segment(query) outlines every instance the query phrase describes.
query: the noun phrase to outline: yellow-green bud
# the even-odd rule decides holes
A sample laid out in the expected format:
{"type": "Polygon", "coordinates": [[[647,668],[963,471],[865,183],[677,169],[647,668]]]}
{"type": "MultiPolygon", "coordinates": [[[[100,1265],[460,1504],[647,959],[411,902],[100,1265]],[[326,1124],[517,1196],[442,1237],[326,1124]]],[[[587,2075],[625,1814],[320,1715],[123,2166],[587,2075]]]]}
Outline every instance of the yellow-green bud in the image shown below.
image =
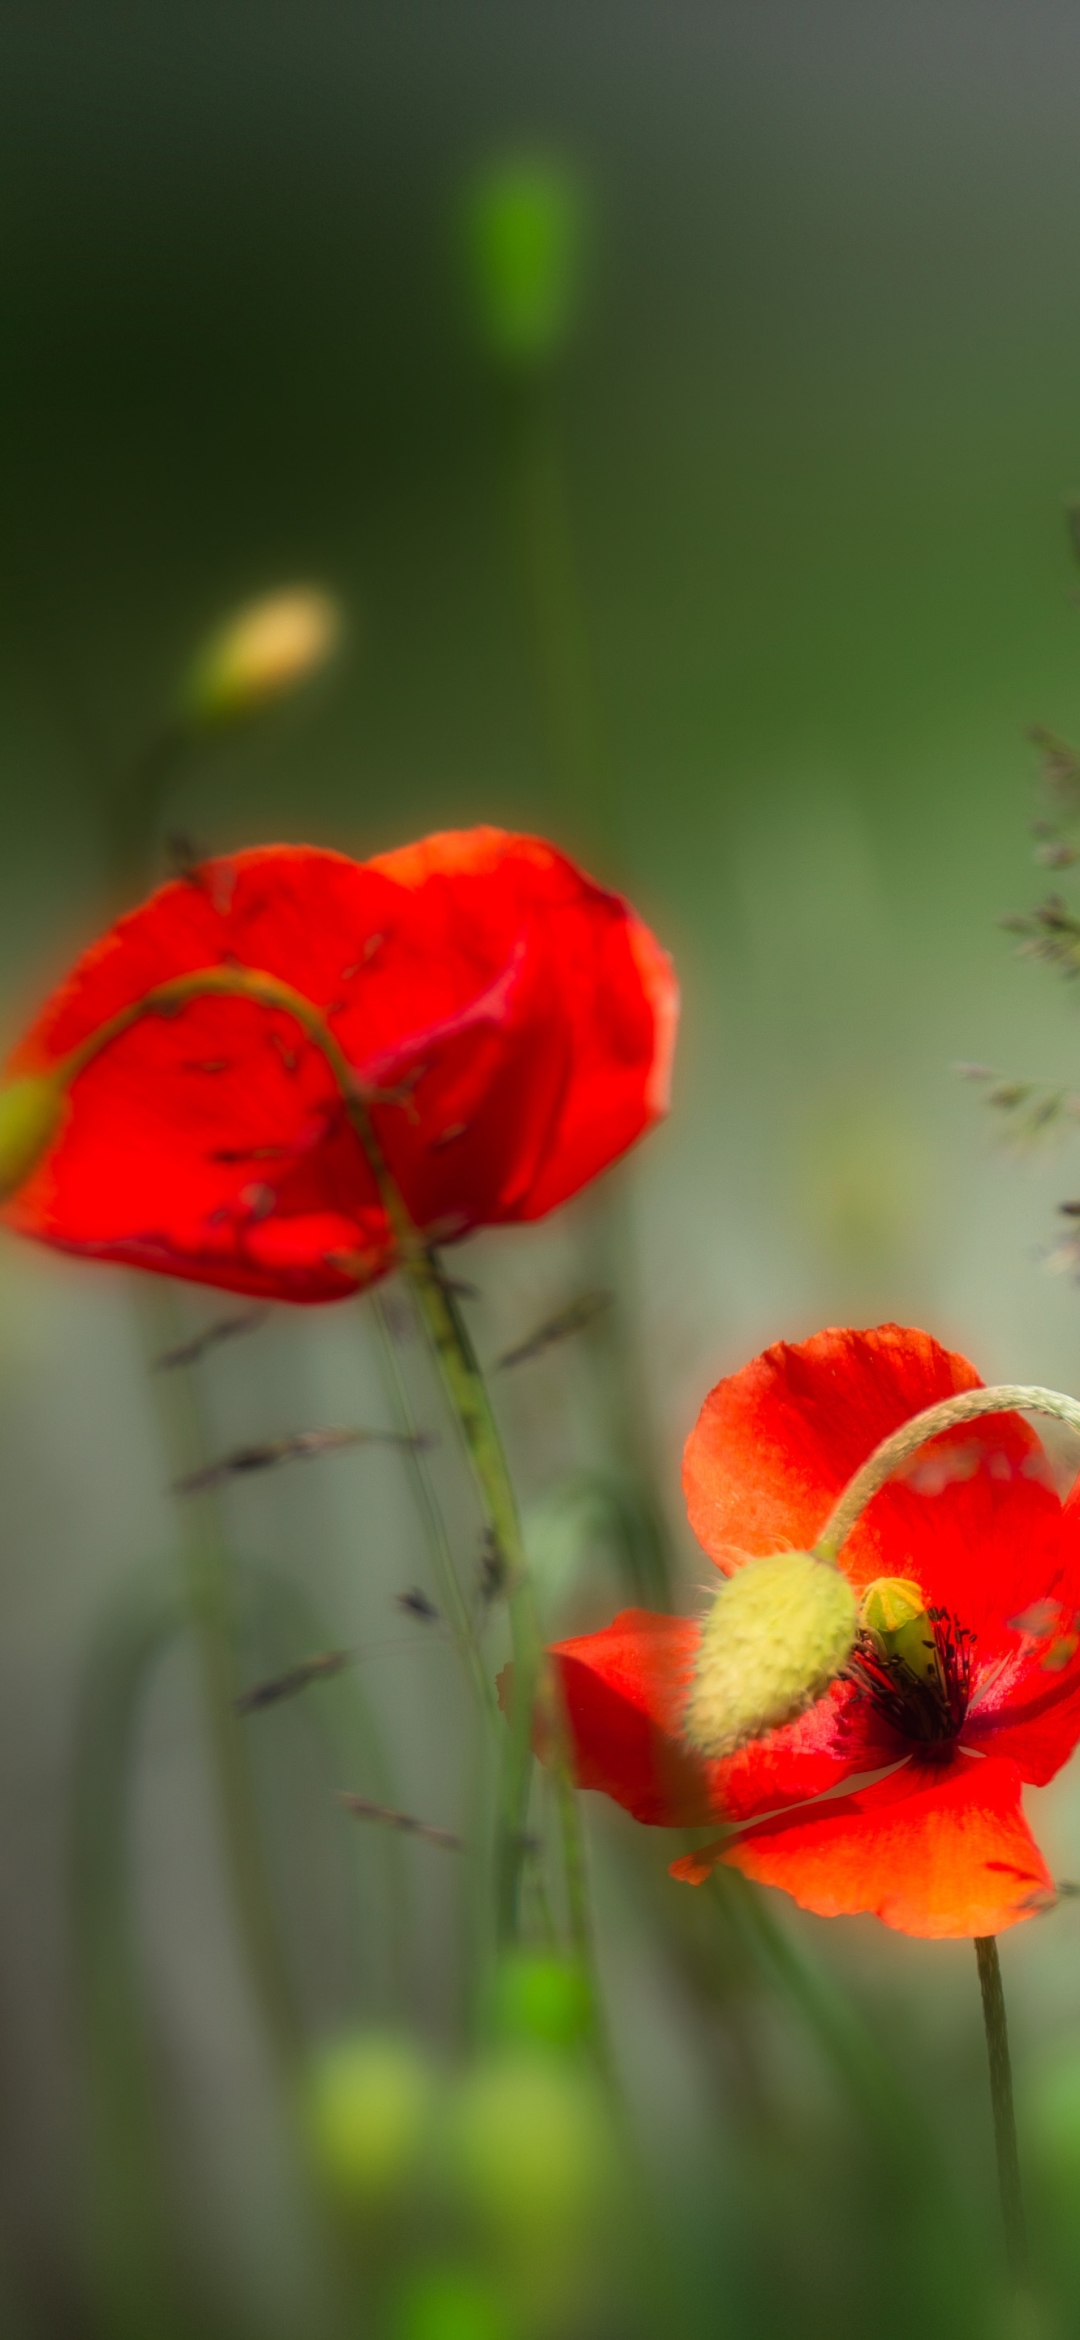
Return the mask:
{"type": "Polygon", "coordinates": [[[785,1552],[746,1562],[722,1585],[705,1620],[684,1723],[685,1739],[700,1754],[716,1759],[794,1718],[823,1694],[850,1656],[858,1632],[858,1601],[848,1579],[836,1568],[806,1552],[785,1552]]]}
{"type": "Polygon", "coordinates": [[[582,206],[580,189],[572,173],[558,161],[515,157],[492,167],[474,184],[466,210],[467,248],[480,327],[492,355],[515,366],[527,366],[554,356],[565,339],[572,319],[580,277],[582,206]]]}
{"type": "Polygon", "coordinates": [[[63,1085],[50,1075],[33,1075],[16,1079],[0,1089],[0,1202],[6,1201],[22,1186],[60,1132],[66,1113],[66,1095],[63,1085]]]}
{"type": "Polygon", "coordinates": [[[865,1591],[860,1611],[860,1626],[869,1636],[879,1657],[886,1663],[900,1662],[910,1674],[929,1684],[940,1680],[940,1663],[922,1589],[916,1580],[893,1577],[876,1579],[865,1591]]]}
{"type": "Polygon", "coordinates": [[[329,660],[341,641],[342,621],[339,606],[329,594],[316,587],[298,587],[266,595],[234,612],[201,648],[183,686],[179,710],[187,722],[199,728],[216,728],[257,715],[268,705],[305,682],[329,660]]]}
{"type": "Polygon", "coordinates": [[[592,2075],[561,2057],[522,2048],[506,2050],[466,2075],[453,2106],[446,2142],[454,2181],[470,2207],[495,2230],[522,2243],[554,2240],[588,2225],[606,2193],[614,2174],[614,2147],[602,2100],[592,2075]]]}
{"type": "Polygon", "coordinates": [[[316,2055],[306,2077],[304,2106],[312,2149],[329,2185],[341,2198],[362,2208],[381,2206],[403,2186],[420,2154],[433,2108],[436,2082],[427,2061],[413,2043],[387,2033],[361,2033],[329,2044],[316,2055]]]}

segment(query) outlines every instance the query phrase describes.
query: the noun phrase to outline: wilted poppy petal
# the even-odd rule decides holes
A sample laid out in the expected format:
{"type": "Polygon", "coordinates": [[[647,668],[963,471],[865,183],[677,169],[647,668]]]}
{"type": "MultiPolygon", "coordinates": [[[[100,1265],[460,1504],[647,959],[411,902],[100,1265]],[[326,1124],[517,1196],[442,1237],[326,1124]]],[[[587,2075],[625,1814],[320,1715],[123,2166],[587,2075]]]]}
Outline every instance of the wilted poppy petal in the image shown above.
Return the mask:
{"type": "MultiPolygon", "coordinates": [[[[710,1556],[727,1571],[747,1555],[814,1544],[841,1489],[879,1443],[912,1415],[958,1391],[982,1386],[971,1364],[920,1331],[886,1324],[870,1331],[828,1330],[799,1345],[778,1344],[712,1390],[686,1445],[684,1483],[692,1527],[710,1556]]],[[[1005,1648],[1004,1618],[1077,1577],[1071,1547],[1061,1541],[1061,1513],[1041,1443],[1023,1419],[1011,1414],[986,1417],[940,1437],[876,1496],[846,1544],[842,1563],[859,1586],[880,1575],[916,1576],[930,1604],[946,1607],[978,1634],[983,1657],[1005,1648]]]]}
{"type": "Polygon", "coordinates": [[[857,1792],[754,1827],[725,1846],[721,1858],[750,1878],[785,1889],[801,1906],[825,1917],[870,1912],[901,1933],[927,1938],[984,1936],[997,1933],[1035,1913],[1054,1885],[1021,1812],[1021,1773],[1006,1759],[959,1756],[943,1765],[914,1762],[857,1792]]]}
{"type": "MultiPolygon", "coordinates": [[[[165,887],[94,946],[51,999],[11,1061],[12,1075],[48,1070],[129,1005],[175,977],[232,967],[273,976],[318,1010],[365,1092],[381,1147],[414,1223],[433,1241],[449,1240],[476,1225],[539,1217],[619,1156],[665,1110],[677,998],[670,963],[632,911],[544,842],[484,829],[436,836],[363,865],[313,848],[268,847],[205,865],[190,878],[165,887]]],[[[369,1165],[320,1048],[288,1009],[199,995],[167,1015],[145,1015],[93,1056],[72,1083],[64,1129],[4,1213],[11,1225],[61,1247],[273,1297],[321,1301],[352,1291],[392,1263],[392,1236],[369,1165]]]]}
{"type": "Polygon", "coordinates": [[[551,1654],[560,1668],[579,1786],[601,1789],[640,1820],[662,1825],[693,1825],[716,1818],[746,1819],[816,1794],[857,1772],[877,1770],[900,1759],[906,1749],[868,1700],[857,1696],[850,1684],[838,1683],[804,1715],[721,1761],[706,1762],[686,1747],[682,1734],[683,1713],[701,1631],[696,1622],[637,1610],[621,1613],[607,1629],[558,1644],[551,1654]]]}

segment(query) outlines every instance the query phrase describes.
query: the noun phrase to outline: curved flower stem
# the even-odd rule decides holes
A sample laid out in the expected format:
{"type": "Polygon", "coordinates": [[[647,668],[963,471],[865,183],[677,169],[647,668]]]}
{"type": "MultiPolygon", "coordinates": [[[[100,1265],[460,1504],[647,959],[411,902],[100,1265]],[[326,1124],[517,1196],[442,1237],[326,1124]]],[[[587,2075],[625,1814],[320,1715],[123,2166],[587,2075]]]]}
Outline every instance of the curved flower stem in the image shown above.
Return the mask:
{"type": "Polygon", "coordinates": [[[989,2063],[990,2088],[1006,2253],[1010,2277],[1016,2292],[1025,2291],[1030,2277],[1029,2247],[1021,2186],[1006,2013],[996,1938],[992,1935],[974,1939],[989,2063]]]}
{"type": "Polygon", "coordinates": [[[850,1481],[828,1517],[814,1547],[815,1556],[835,1565],[845,1542],[877,1491],[928,1441],[959,1424],[1003,1411],[1031,1411],[1059,1419],[1080,1433],[1080,1402],[1068,1395],[1036,1386],[1001,1385],[964,1391],[919,1412],[883,1441],[850,1481]]]}

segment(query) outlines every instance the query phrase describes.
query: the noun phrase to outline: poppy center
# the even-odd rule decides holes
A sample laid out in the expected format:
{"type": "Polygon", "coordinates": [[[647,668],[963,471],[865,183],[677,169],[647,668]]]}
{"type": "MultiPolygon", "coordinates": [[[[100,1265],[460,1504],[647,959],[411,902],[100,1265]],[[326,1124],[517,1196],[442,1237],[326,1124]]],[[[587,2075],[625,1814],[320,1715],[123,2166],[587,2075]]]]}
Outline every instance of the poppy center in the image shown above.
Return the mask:
{"type": "Polygon", "coordinates": [[[908,1580],[879,1580],[864,1599],[857,1643],[845,1670],[848,1678],[872,1700],[880,1713],[898,1733],[924,1747],[946,1747],[954,1743],[962,1727],[971,1697],[975,1634],[943,1608],[924,1607],[918,1586],[908,1580]]]}

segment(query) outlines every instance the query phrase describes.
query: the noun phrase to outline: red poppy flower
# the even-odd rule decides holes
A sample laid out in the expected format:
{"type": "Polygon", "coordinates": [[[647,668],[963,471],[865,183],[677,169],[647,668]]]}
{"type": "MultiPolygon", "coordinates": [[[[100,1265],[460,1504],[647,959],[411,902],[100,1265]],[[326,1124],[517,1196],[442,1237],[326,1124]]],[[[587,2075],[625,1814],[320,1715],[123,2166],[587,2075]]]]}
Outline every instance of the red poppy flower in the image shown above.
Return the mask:
{"type": "MultiPolygon", "coordinates": [[[[319,1011],[356,1079],[372,1096],[371,1121],[413,1224],[434,1243],[483,1225],[535,1218],[556,1207],[622,1154],[666,1109],[678,996],[670,963],[634,912],[545,842],[485,828],[439,835],[361,865],[328,850],[269,846],[211,862],[159,891],[88,950],[13,1054],[9,1077],[49,1071],[114,1015],[168,980],[203,970],[257,970],[287,984],[319,1011]]],[[[325,1057],[290,1013],[246,998],[203,995],[135,1020],[77,1072],[62,1130],[4,1211],[8,1224],[60,1247],[266,1297],[312,1302],[344,1296],[393,1265],[394,1239],[368,1163],[325,1057]]]]}
{"type": "MultiPolygon", "coordinates": [[[[898,1930],[921,1936],[991,1935],[1035,1912],[1052,1883],[1021,1811],[1021,1785],[1052,1779],[1080,1737],[1080,1499],[1059,1501],[1040,1442],[1021,1417],[1009,1413],[958,1426],[922,1449],[914,1466],[874,1496],[840,1558],[857,1589],[885,1576],[921,1585],[936,1648],[929,1681],[882,1666],[868,1637],[862,1638],[843,1679],[801,1717],[719,1761],[706,1761],[686,1747],[681,1724],[701,1628],[691,1621],[631,1610],[602,1632],[562,1643],[556,1650],[580,1785],[601,1789],[645,1823],[674,1826],[719,1820],[750,1824],[672,1865],[674,1875],[700,1883],[717,1859],[789,1892],[802,1906],[825,1915],[871,1911],[898,1930]],[[841,1796],[826,1791],[882,1773],[841,1796]]],[[[839,1492],[882,1439],[928,1405],[980,1384],[973,1367],[920,1332],[887,1325],[870,1332],[826,1331],[800,1346],[777,1345],[712,1391],[686,1447],[684,1481],[692,1526],[711,1559],[727,1574],[748,1557],[813,1545],[839,1492]]]]}

